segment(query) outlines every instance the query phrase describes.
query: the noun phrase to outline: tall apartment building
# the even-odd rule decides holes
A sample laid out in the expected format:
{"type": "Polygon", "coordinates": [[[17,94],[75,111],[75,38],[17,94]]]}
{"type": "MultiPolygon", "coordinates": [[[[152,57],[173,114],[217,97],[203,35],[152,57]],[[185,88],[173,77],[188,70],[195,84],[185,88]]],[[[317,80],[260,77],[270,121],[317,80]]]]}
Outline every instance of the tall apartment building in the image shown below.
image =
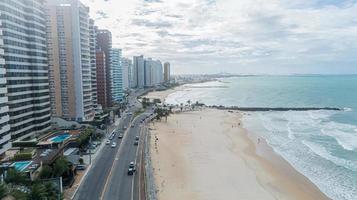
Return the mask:
{"type": "Polygon", "coordinates": [[[8,113],[9,109],[7,104],[8,102],[8,97],[6,96],[7,92],[6,83],[6,73],[5,66],[4,51],[3,47],[4,45],[2,37],[2,24],[0,19],[0,155],[3,155],[7,149],[8,150],[11,146],[10,141],[11,138],[9,121],[9,117],[8,113]]]}
{"type": "Polygon", "coordinates": [[[51,106],[53,116],[61,117],[69,120],[84,121],[91,121],[94,117],[94,112],[92,98],[91,65],[90,42],[89,19],[89,8],[84,5],[78,0],[50,0],[46,5],[48,20],[47,26],[48,33],[49,71],[51,79],[50,85],[51,89],[51,106]]]}
{"type": "Polygon", "coordinates": [[[94,25],[94,21],[95,20],[91,19],[89,21],[89,32],[90,40],[89,38],[90,44],[90,55],[91,73],[91,79],[92,97],[92,101],[93,107],[96,111],[98,103],[97,96],[97,89],[96,70],[96,33],[97,29],[94,25]]]}
{"type": "Polygon", "coordinates": [[[132,62],[131,60],[126,58],[122,58],[122,67],[123,83],[123,88],[126,89],[130,88],[132,83],[132,72],[131,74],[132,68],[132,62]]]}
{"type": "MultiPolygon", "coordinates": [[[[1,43],[3,50],[3,58],[0,62],[4,64],[3,59],[5,59],[5,68],[0,69],[0,74],[4,74],[6,68],[6,82],[8,102],[8,107],[4,104],[0,104],[0,123],[4,125],[0,131],[8,130],[7,125],[8,117],[5,113],[8,109],[11,139],[13,140],[33,136],[41,133],[49,129],[51,125],[51,117],[48,74],[48,63],[46,43],[46,23],[44,9],[44,0],[2,0],[0,3],[0,17],[3,39],[3,44],[1,43]]],[[[0,102],[5,104],[6,100],[6,90],[3,75],[0,77],[0,102]]],[[[4,143],[4,140],[8,140],[9,136],[5,134],[2,139],[2,151],[9,147],[8,143],[4,143]]]]}
{"type": "Polygon", "coordinates": [[[106,103],[106,107],[111,107],[112,105],[112,75],[112,71],[111,67],[112,63],[111,57],[112,47],[112,36],[110,31],[106,30],[98,30],[97,35],[97,49],[101,49],[105,54],[106,78],[106,103]]]}
{"type": "Polygon", "coordinates": [[[145,73],[144,79],[144,83],[145,87],[150,87],[154,86],[153,79],[154,79],[153,74],[154,76],[154,71],[153,60],[150,58],[146,59],[145,58],[144,65],[144,75],[145,73]]]}
{"type": "Polygon", "coordinates": [[[121,61],[122,51],[121,49],[113,48],[111,53],[112,60],[112,64],[111,66],[112,70],[111,75],[112,73],[112,85],[111,83],[112,89],[112,97],[114,102],[121,102],[123,99],[123,73],[121,61]]]}
{"type": "Polygon", "coordinates": [[[107,94],[106,96],[107,87],[106,82],[107,84],[106,77],[106,59],[104,51],[98,50],[97,49],[96,56],[96,70],[97,90],[97,96],[98,104],[100,104],[103,108],[107,108],[107,94]]]}
{"type": "Polygon", "coordinates": [[[165,62],[164,65],[164,82],[168,83],[169,81],[170,83],[170,64],[169,62],[165,62]]]}
{"type": "Polygon", "coordinates": [[[145,72],[144,59],[143,55],[139,56],[134,56],[133,59],[133,87],[136,88],[143,88],[145,85],[145,72]]]}

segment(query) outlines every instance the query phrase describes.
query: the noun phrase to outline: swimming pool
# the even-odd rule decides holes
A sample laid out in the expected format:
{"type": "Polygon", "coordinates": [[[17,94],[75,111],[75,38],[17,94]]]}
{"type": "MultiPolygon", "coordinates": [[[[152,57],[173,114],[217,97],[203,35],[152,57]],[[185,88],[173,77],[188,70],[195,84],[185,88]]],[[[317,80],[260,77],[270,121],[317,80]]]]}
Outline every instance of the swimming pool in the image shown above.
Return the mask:
{"type": "Polygon", "coordinates": [[[15,167],[16,170],[21,172],[22,171],[26,169],[32,162],[33,161],[17,161],[19,162],[15,162],[11,164],[11,167],[15,167]]]}
{"type": "Polygon", "coordinates": [[[49,139],[49,141],[56,143],[58,143],[62,142],[72,136],[68,134],[61,134],[63,135],[58,135],[49,139]]]}

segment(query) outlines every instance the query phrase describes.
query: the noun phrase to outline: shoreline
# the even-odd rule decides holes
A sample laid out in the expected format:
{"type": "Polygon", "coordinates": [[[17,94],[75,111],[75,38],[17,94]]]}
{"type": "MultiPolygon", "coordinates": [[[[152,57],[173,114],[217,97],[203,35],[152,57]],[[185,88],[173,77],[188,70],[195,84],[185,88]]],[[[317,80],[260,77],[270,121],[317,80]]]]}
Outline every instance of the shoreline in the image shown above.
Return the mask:
{"type": "MultiPolygon", "coordinates": [[[[270,196],[266,194],[263,198],[268,199],[271,197],[274,199],[329,199],[326,195],[319,190],[319,188],[306,177],[298,171],[287,161],[273,150],[273,148],[268,145],[264,139],[244,129],[240,121],[239,121],[240,127],[239,126],[240,134],[234,134],[230,133],[225,135],[230,138],[234,138],[234,142],[246,147],[238,150],[239,158],[244,160],[245,166],[251,169],[243,169],[250,172],[254,171],[255,177],[259,184],[259,186],[253,184],[255,188],[251,191],[259,190],[259,188],[269,192],[270,196]]],[[[205,109],[202,111],[197,111],[175,114],[169,117],[175,118],[181,115],[200,115],[205,116],[205,112],[223,113],[234,116],[239,116],[236,120],[240,120],[242,116],[242,112],[236,111],[232,112],[216,109],[205,109]]],[[[162,163],[155,162],[155,156],[152,155],[153,161],[153,165],[155,173],[154,178],[162,180],[156,182],[157,188],[161,193],[163,188],[162,179],[163,176],[159,174],[163,169],[157,172],[158,166],[163,167],[162,163]]],[[[147,96],[158,97],[163,100],[171,93],[182,90],[184,85],[168,91],[153,92],[147,96]]],[[[180,173],[181,178],[196,176],[193,173],[186,170],[189,165],[180,167],[185,171],[180,173]]],[[[165,126],[164,122],[155,122],[155,126],[152,131],[155,135],[156,128],[160,131],[156,133],[155,137],[162,132],[161,128],[165,126]]],[[[154,149],[158,153],[163,154],[159,150],[155,141],[151,141],[151,154],[155,154],[154,149]]],[[[198,194],[194,194],[188,198],[193,199],[207,199],[205,198],[200,198],[198,194]]],[[[194,183],[189,182],[184,183],[194,188],[194,183]]],[[[183,131],[177,128],[172,131],[183,131]]],[[[168,148],[171,147],[170,141],[168,141],[168,148]]],[[[170,164],[173,165],[177,165],[177,161],[170,164]]],[[[170,157],[175,157],[174,151],[170,157]]],[[[161,197],[159,192],[159,199],[166,199],[161,197]]],[[[171,168],[167,164],[165,168],[171,168]]],[[[164,180],[168,182],[171,181],[171,177],[169,180],[164,180]]],[[[193,119],[187,119],[189,120],[196,121],[193,119]]],[[[184,193],[186,191],[178,191],[184,193]]]]}

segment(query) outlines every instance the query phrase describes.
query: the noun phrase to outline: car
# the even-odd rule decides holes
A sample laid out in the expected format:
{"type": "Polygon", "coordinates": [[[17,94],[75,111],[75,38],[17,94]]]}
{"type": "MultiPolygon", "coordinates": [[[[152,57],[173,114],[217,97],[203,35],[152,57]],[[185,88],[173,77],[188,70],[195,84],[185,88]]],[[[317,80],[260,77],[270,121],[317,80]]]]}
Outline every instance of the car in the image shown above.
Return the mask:
{"type": "Polygon", "coordinates": [[[135,171],[134,170],[133,168],[129,168],[127,174],[129,175],[133,175],[135,171]]]}
{"type": "Polygon", "coordinates": [[[110,140],[107,140],[106,143],[106,145],[110,144],[110,140]]]}
{"type": "Polygon", "coordinates": [[[132,123],[131,128],[134,128],[134,124],[133,125],[132,123]]]}
{"type": "Polygon", "coordinates": [[[134,144],[135,145],[137,146],[139,143],[138,141],[135,141],[134,144]]]}
{"type": "Polygon", "coordinates": [[[124,130],[127,129],[127,126],[124,126],[124,130]]]}
{"type": "Polygon", "coordinates": [[[116,142],[113,142],[111,146],[113,148],[117,147],[116,146],[116,142]]]}
{"type": "Polygon", "coordinates": [[[134,162],[130,162],[129,164],[129,168],[135,168],[135,163],[134,162]]]}
{"type": "Polygon", "coordinates": [[[86,168],[86,166],[84,165],[77,165],[76,168],[76,170],[85,170],[86,168]]]}
{"type": "Polygon", "coordinates": [[[135,139],[137,142],[139,140],[139,136],[136,136],[135,139]]]}
{"type": "Polygon", "coordinates": [[[123,137],[122,133],[121,135],[120,133],[118,136],[118,139],[122,139],[123,137]]]}

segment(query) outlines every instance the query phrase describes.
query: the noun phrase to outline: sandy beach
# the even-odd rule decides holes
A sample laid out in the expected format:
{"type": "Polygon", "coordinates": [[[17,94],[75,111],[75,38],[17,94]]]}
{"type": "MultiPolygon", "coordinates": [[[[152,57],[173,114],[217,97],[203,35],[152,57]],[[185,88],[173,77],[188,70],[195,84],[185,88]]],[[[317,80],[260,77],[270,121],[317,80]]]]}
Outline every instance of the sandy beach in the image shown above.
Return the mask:
{"type": "Polygon", "coordinates": [[[156,122],[151,125],[151,155],[154,171],[155,183],[157,187],[159,200],[180,200],[184,199],[199,200],[238,199],[251,200],[296,199],[313,200],[328,199],[319,189],[306,178],[294,169],[271,149],[262,139],[247,133],[240,121],[241,113],[210,109],[175,114],[160,122],[156,122]]]}
{"type": "Polygon", "coordinates": [[[158,198],[162,200],[187,199],[216,199],[243,199],[247,200],[274,199],[300,199],[309,200],[328,199],[325,195],[319,191],[317,187],[291,167],[287,162],[275,155],[262,139],[254,141],[254,137],[250,138],[240,122],[241,114],[218,110],[206,109],[205,110],[176,114],[169,117],[167,121],[155,122],[151,128],[151,153],[155,180],[158,191],[158,198]]]}

